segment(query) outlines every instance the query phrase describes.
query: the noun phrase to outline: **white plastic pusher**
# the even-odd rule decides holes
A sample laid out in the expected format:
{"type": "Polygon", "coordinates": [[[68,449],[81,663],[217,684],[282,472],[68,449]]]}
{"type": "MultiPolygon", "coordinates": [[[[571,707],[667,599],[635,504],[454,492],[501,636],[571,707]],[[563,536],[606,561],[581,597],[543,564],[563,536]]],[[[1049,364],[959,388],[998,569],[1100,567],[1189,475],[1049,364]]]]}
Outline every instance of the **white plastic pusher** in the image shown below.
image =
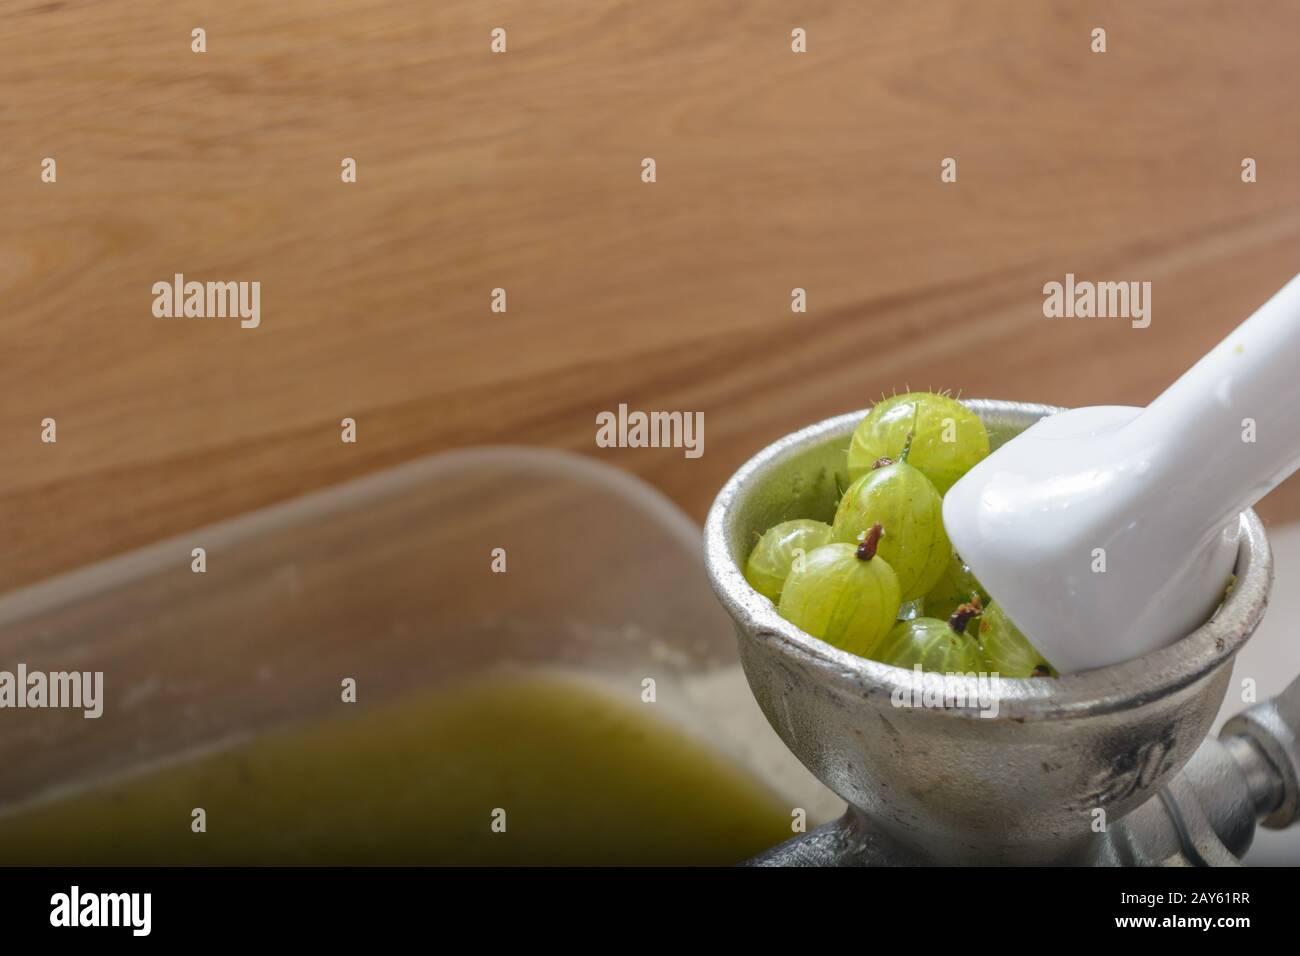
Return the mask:
{"type": "Polygon", "coordinates": [[[943,517],[954,547],[996,602],[1054,666],[1065,674],[1125,661],[1170,644],[1205,622],[1223,597],[1236,559],[1237,516],[1300,467],[1300,276],[1296,277],[1145,409],[1120,406],[1085,407],[1045,418],[994,452],[959,481],[945,496],[943,517]]]}

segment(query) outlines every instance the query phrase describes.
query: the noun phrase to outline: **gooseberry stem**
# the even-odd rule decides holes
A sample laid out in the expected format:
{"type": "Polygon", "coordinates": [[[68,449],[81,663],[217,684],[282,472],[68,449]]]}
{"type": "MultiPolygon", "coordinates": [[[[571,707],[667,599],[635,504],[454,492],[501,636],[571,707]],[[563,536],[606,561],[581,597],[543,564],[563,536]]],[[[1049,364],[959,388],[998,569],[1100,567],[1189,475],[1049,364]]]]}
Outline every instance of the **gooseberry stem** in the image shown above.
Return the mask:
{"type": "Polygon", "coordinates": [[[909,431],[906,438],[905,443],[899,455],[898,461],[905,463],[911,447],[914,435],[914,431],[909,431]]]}
{"type": "Polygon", "coordinates": [[[905,463],[910,449],[919,419],[920,404],[917,402],[913,404],[913,421],[912,426],[907,435],[901,452],[898,460],[905,463]]]}
{"type": "Polygon", "coordinates": [[[977,595],[972,595],[972,600],[958,606],[949,618],[948,623],[951,629],[957,634],[967,636],[965,630],[970,621],[982,615],[982,605],[977,595]]]}
{"type": "Polygon", "coordinates": [[[875,522],[872,526],[856,550],[856,557],[861,560],[868,561],[874,558],[880,538],[884,532],[881,523],[875,522]]]}

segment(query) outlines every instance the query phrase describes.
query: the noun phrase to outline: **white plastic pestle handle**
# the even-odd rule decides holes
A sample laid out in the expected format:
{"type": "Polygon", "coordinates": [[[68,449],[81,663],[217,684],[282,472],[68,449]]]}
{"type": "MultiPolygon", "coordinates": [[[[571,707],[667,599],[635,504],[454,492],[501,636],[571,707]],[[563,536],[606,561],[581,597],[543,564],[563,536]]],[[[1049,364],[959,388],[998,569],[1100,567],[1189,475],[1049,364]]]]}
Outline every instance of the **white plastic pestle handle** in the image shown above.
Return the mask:
{"type": "Polygon", "coordinates": [[[1043,419],[993,453],[959,481],[944,498],[944,521],[955,548],[996,602],[1054,666],[1066,673],[1122,662],[1170,644],[1205,622],[1222,598],[1236,560],[1237,516],[1300,467],[1300,278],[1296,277],[1145,409],[1112,406],[1077,409],[1043,419]]]}

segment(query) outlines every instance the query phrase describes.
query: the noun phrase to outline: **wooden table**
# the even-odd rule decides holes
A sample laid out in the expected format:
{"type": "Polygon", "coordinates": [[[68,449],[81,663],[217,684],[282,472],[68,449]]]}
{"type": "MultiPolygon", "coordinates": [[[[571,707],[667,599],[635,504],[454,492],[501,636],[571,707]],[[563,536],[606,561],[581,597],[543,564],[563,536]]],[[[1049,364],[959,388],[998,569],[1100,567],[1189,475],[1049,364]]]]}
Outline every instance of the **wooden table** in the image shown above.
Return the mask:
{"type": "MultiPolygon", "coordinates": [[[[193,3],[2,0],[0,13],[0,591],[186,530],[430,452],[479,443],[518,442],[569,448],[617,464],[655,483],[697,519],[736,464],[779,434],[908,384],[1058,404],[1144,403],[1300,268],[1300,105],[1295,76],[1300,9],[1294,2],[788,4],[373,0],[193,3]],[[261,281],[263,324],[153,317],[151,285],[179,272],[192,279],[261,281]],[[1042,286],[1065,277],[1153,283],[1153,323],[1044,319],[1042,286]],[[595,447],[595,415],[618,407],[705,412],[705,454],[595,447]],[[358,443],[339,441],[342,417],[357,419],[358,443]],[[958,159],[957,183],[939,181],[943,157],[958,159]],[[790,52],[792,28],[807,29],[808,53],[790,52]],[[790,311],[792,288],[807,289],[808,313],[790,311]],[[57,445],[40,442],[44,417],[57,419],[57,445]],[[507,28],[507,53],[492,54],[490,31],[507,28]],[[358,160],[358,182],[341,182],[342,158],[358,160]],[[191,29],[207,30],[207,53],[191,53],[191,29]],[[1095,26],[1107,29],[1107,53],[1090,52],[1095,26]],[[1257,160],[1258,182],[1242,183],[1242,158],[1257,160]],[[507,289],[508,313],[490,311],[495,287],[507,289]],[[43,158],[57,159],[57,183],[41,182],[43,158]],[[657,182],[641,182],[642,158],[657,160],[657,182]]],[[[1295,481],[1264,502],[1270,521],[1300,516],[1295,481]]]]}

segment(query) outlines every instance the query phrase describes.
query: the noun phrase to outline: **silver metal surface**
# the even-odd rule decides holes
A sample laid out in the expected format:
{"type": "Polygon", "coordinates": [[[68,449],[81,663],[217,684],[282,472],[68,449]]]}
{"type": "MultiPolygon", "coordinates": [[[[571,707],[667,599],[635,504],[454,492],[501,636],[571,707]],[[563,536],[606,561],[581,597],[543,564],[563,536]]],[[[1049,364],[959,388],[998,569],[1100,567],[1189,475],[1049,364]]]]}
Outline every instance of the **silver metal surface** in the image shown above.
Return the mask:
{"type": "Polygon", "coordinates": [[[1239,736],[1255,747],[1266,763],[1266,767],[1260,767],[1258,761],[1250,764],[1249,751],[1239,747],[1237,751],[1251,781],[1251,786],[1257,800],[1265,805],[1268,811],[1262,822],[1265,826],[1278,829],[1290,826],[1300,818],[1300,676],[1277,697],[1254,706],[1230,719],[1223,728],[1221,737],[1239,736]],[[1267,779],[1270,768],[1279,784],[1274,805],[1268,808],[1266,803],[1270,798],[1261,777],[1267,779]]]}
{"type": "MultiPolygon", "coordinates": [[[[1213,619],[1173,645],[1123,664],[1052,679],[997,680],[998,715],[982,718],[979,707],[895,707],[895,696],[923,693],[923,680],[913,672],[857,657],[809,636],[780,617],[772,603],[749,587],[740,569],[757,535],[779,521],[795,517],[832,518],[840,490],[848,485],[845,454],[852,430],[866,412],[859,411],[821,422],[777,441],[750,460],[723,486],[705,522],[705,555],[712,586],[737,627],[741,660],[754,695],[770,723],[796,757],[852,807],[849,816],[817,839],[843,849],[864,842],[844,835],[847,826],[874,834],[872,845],[892,848],[873,862],[1008,863],[1165,862],[1114,847],[1126,832],[1115,823],[1156,796],[1200,747],[1225,695],[1234,655],[1262,619],[1271,582],[1271,557],[1261,524],[1253,512],[1243,513],[1236,586],[1213,619]],[[1103,810],[1109,835],[1097,832],[1097,810],[1103,810]]],[[[984,420],[995,446],[1057,408],[974,399],[965,403],[984,420]]],[[[1145,812],[1160,829],[1174,825],[1156,807],[1145,812]]]]}

